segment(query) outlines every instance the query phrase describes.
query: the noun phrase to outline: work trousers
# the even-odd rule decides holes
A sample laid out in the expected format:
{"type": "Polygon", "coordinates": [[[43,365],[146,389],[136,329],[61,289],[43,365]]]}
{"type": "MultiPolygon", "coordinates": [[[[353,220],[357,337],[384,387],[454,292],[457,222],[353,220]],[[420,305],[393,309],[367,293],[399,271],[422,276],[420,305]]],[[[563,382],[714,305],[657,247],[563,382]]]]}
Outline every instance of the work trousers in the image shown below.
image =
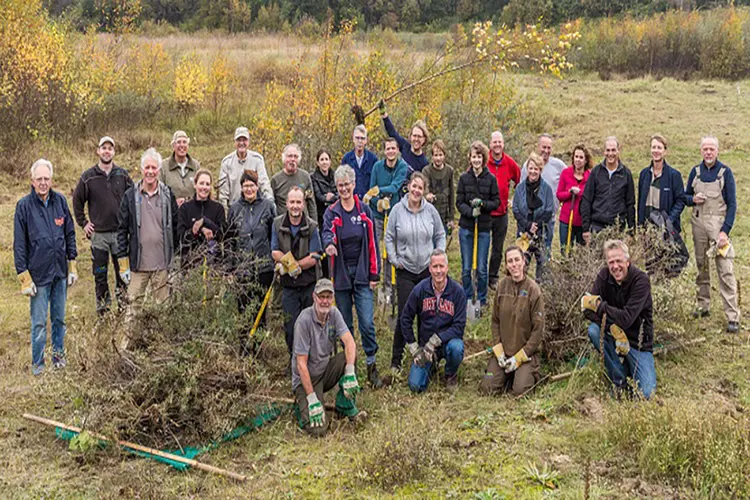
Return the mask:
{"type": "Polygon", "coordinates": [[[116,232],[94,232],[91,239],[92,271],[94,277],[95,285],[96,311],[100,316],[108,312],[111,302],[111,297],[109,289],[108,274],[109,263],[111,259],[115,276],[115,293],[119,308],[123,307],[124,301],[127,297],[127,286],[124,281],[120,278],[119,267],[116,254],[117,250],[117,236],[116,232]]]}
{"type": "Polygon", "coordinates": [[[499,281],[499,272],[502,265],[504,244],[507,233],[508,225],[508,213],[501,216],[492,216],[491,235],[491,251],[489,265],[489,283],[491,287],[499,281]]]}
{"type": "Polygon", "coordinates": [[[530,357],[529,361],[523,364],[513,372],[506,374],[500,366],[496,357],[492,355],[487,365],[485,374],[480,384],[480,392],[487,395],[491,395],[505,392],[510,388],[512,394],[518,396],[525,393],[533,387],[539,377],[539,361],[536,355],[530,357]]]}
{"type": "Polygon", "coordinates": [[[298,317],[302,310],[313,305],[313,299],[312,295],[315,287],[315,282],[299,288],[283,287],[282,292],[282,306],[284,313],[285,339],[290,357],[293,350],[294,336],[294,327],[298,317]]]}

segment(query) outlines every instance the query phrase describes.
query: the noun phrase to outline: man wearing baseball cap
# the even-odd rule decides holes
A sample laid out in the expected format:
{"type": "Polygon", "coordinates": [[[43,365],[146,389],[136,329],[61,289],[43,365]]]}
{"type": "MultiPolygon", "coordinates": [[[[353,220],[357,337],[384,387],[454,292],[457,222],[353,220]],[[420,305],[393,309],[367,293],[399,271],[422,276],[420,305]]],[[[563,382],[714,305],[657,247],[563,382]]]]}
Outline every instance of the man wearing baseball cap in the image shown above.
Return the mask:
{"type": "Polygon", "coordinates": [[[235,130],[234,137],[236,150],[222,159],[219,176],[219,201],[227,209],[241,198],[241,187],[240,180],[245,170],[254,170],[258,175],[258,186],[263,197],[273,202],[274,198],[263,156],[259,153],[248,149],[249,139],[249,130],[245,127],[239,127],[235,130]]]}
{"type": "Polygon", "coordinates": [[[337,415],[348,417],[351,422],[359,422],[367,417],[366,412],[358,410],[355,404],[356,395],[360,390],[355,371],[356,346],[353,337],[346,324],[340,311],[333,305],[334,295],[333,283],[328,279],[317,280],[313,295],[313,305],[303,310],[295,323],[292,371],[292,387],[298,407],[299,426],[312,437],[323,437],[327,432],[330,423],[323,405],[324,394],[338,385],[339,389],[335,399],[335,410],[337,415]],[[343,343],[343,352],[334,353],[337,341],[343,343]]]}
{"type": "Polygon", "coordinates": [[[115,292],[119,308],[123,307],[127,291],[127,285],[120,277],[117,255],[117,236],[119,207],[125,192],[134,184],[127,171],[113,163],[115,152],[115,142],[110,136],[104,136],[99,141],[96,153],[99,159],[97,164],[83,172],[73,194],[73,206],[76,223],[82,228],[87,238],[91,240],[92,268],[95,284],[96,310],[100,316],[108,312],[111,301],[108,278],[108,269],[111,258],[116,282],[115,292]],[[88,203],[88,213],[84,210],[88,203]]]}
{"type": "Polygon", "coordinates": [[[188,200],[195,196],[194,178],[195,174],[200,167],[200,163],[188,154],[190,139],[185,131],[179,130],[173,134],[171,144],[174,152],[165,160],[160,171],[160,181],[170,187],[177,201],[178,207],[188,200]]]}

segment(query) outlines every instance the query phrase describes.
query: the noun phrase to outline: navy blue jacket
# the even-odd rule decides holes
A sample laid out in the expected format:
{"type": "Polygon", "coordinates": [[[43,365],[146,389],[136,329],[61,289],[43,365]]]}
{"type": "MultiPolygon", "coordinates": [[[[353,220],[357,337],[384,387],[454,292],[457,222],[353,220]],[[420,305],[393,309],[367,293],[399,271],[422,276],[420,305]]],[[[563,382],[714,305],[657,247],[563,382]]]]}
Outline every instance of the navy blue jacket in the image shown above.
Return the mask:
{"type": "Polygon", "coordinates": [[[36,287],[49,286],[54,280],[68,278],[68,261],[76,259],[77,254],[74,223],[65,196],[50,189],[46,207],[33,188],[30,193],[17,202],[14,220],[14,258],[17,275],[29,270],[36,287]]]}
{"type": "Polygon", "coordinates": [[[410,294],[400,319],[403,336],[407,344],[414,342],[413,324],[415,316],[419,315],[420,323],[417,343],[423,347],[433,334],[437,334],[444,346],[453,338],[463,339],[466,322],[466,313],[467,299],[463,288],[449,277],[444,291],[438,301],[433,289],[431,276],[423,280],[415,286],[410,294]]]}
{"type": "Polygon", "coordinates": [[[542,201],[542,206],[534,210],[530,218],[527,197],[527,178],[520,183],[515,190],[512,205],[513,215],[517,222],[517,236],[530,231],[531,225],[536,221],[540,235],[545,233],[547,223],[551,220],[555,213],[555,198],[549,185],[542,179],[540,183],[539,196],[542,201]]]}
{"type": "Polygon", "coordinates": [[[716,181],[720,168],[725,167],[724,177],[724,185],[722,191],[722,196],[727,206],[726,216],[722,226],[721,231],[729,235],[734,223],[737,209],[736,194],[736,183],[732,172],[729,167],[717,160],[713,168],[708,169],[703,161],[691,171],[688,178],[686,190],[686,202],[688,206],[694,206],[693,197],[694,194],[692,184],[696,174],[696,170],[699,170],[699,179],[704,182],[712,182],[716,181]]]}
{"type": "Polygon", "coordinates": [[[403,159],[411,168],[409,174],[414,171],[420,171],[429,164],[426,156],[423,152],[421,155],[416,155],[412,152],[410,142],[399,134],[389,117],[383,118],[383,120],[387,135],[396,139],[403,159]]]}
{"type": "MultiPolygon", "coordinates": [[[[659,210],[667,213],[675,228],[679,232],[681,231],[680,218],[682,212],[686,204],[686,199],[683,182],[680,172],[668,165],[665,160],[662,172],[662,178],[660,187],[659,210]]],[[[641,171],[639,176],[638,191],[638,210],[637,223],[642,226],[646,221],[646,203],[652,180],[652,171],[653,161],[649,166],[641,171]]]]}
{"type": "Polygon", "coordinates": [[[351,166],[355,172],[356,178],[354,193],[361,199],[370,188],[370,179],[372,170],[374,165],[378,160],[377,156],[369,150],[365,149],[364,156],[361,167],[358,167],[356,157],[354,150],[347,152],[342,158],[341,163],[351,166]]]}
{"type": "Polygon", "coordinates": [[[324,250],[332,243],[336,248],[339,256],[329,256],[332,280],[336,291],[352,290],[354,285],[364,285],[369,286],[370,282],[379,281],[380,265],[380,257],[374,220],[370,208],[360,201],[358,197],[354,194],[355,208],[360,222],[363,226],[365,236],[362,240],[362,247],[357,266],[355,277],[355,283],[351,283],[343,258],[343,252],[340,240],[338,236],[339,229],[343,224],[344,210],[339,199],[325,210],[322,235],[322,245],[324,250]]]}

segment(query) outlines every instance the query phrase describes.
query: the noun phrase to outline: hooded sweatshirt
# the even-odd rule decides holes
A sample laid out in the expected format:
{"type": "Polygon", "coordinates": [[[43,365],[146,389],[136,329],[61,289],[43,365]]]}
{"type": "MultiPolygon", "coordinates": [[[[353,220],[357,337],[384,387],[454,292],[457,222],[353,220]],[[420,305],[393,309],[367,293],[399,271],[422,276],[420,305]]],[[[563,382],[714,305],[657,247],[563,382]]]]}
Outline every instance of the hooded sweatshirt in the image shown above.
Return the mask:
{"type": "Polygon", "coordinates": [[[431,204],[423,199],[418,210],[414,213],[408,208],[408,196],[400,201],[391,211],[385,236],[385,243],[389,262],[398,268],[403,268],[414,274],[418,274],[422,272],[429,266],[430,255],[434,249],[439,248],[445,251],[446,243],[445,232],[441,218],[436,208],[431,204]]]}

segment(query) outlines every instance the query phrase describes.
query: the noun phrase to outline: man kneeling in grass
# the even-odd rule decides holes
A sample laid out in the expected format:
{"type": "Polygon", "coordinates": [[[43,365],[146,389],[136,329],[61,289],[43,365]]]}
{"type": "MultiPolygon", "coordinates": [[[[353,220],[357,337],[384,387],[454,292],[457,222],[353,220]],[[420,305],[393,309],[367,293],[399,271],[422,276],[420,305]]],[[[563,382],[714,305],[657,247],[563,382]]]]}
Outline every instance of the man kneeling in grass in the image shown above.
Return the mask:
{"type": "Polygon", "coordinates": [[[593,346],[603,354],[606,371],[614,387],[615,395],[619,397],[623,392],[631,396],[637,390],[648,400],[656,388],[656,376],[653,353],[653,311],[650,279],[646,273],[631,264],[627,245],[620,240],[609,240],[604,243],[603,252],[608,265],[600,270],[589,293],[581,298],[581,308],[590,323],[588,333],[593,346]],[[606,314],[605,332],[601,332],[602,318],[606,314]]]}
{"type": "Polygon", "coordinates": [[[354,422],[363,420],[367,416],[366,412],[360,412],[355,405],[355,398],[360,389],[355,372],[356,347],[352,334],[348,329],[340,312],[333,304],[334,290],[332,282],[327,279],[321,279],[316,284],[313,295],[313,305],[303,310],[295,322],[293,352],[295,361],[292,365],[292,387],[298,406],[300,426],[309,434],[315,437],[323,437],[327,432],[329,424],[322,402],[324,393],[334,388],[338,384],[339,388],[335,402],[336,413],[347,417],[354,422]],[[344,351],[333,355],[336,339],[343,343],[344,351]]]}
{"type": "Polygon", "coordinates": [[[464,357],[464,346],[463,339],[466,322],[466,314],[467,298],[461,286],[455,281],[448,277],[448,258],[444,250],[435,248],[430,255],[429,266],[430,277],[423,280],[415,286],[410,294],[401,317],[401,330],[407,347],[413,356],[413,360],[408,379],[409,386],[412,392],[420,393],[426,390],[431,375],[437,372],[437,366],[442,358],[446,359],[445,374],[445,386],[451,393],[457,389],[458,377],[457,371],[464,357]],[[415,316],[419,317],[418,337],[414,339],[413,324],[415,316]]]}

